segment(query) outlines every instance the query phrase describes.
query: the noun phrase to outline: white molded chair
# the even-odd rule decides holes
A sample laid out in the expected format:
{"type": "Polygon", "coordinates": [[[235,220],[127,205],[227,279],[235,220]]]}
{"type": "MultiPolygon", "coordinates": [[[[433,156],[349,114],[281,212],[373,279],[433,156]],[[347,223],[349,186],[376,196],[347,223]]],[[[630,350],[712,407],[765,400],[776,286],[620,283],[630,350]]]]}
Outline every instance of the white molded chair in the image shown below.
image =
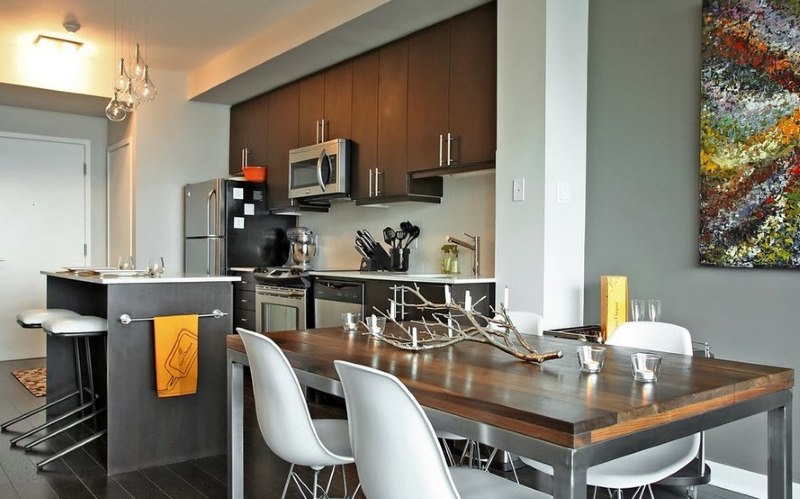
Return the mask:
{"type": "Polygon", "coordinates": [[[541,336],[543,335],[543,317],[540,315],[532,312],[518,311],[509,311],[508,315],[514,325],[520,333],[541,336]]]}
{"type": "Polygon", "coordinates": [[[324,467],[341,465],[346,498],[347,494],[344,465],[354,463],[350,446],[347,420],[312,419],[298,381],[291,366],[281,350],[272,340],[261,334],[241,328],[237,328],[245,346],[250,366],[258,424],[265,442],[276,455],[291,464],[290,470],[281,497],[285,497],[291,480],[293,480],[304,497],[307,491],[316,499],[321,488],[322,497],[326,497],[333,478],[334,468],[324,490],[319,483],[319,473],[324,467]],[[314,481],[310,487],[302,481],[294,470],[294,465],[309,466],[314,472],[314,481]]]}
{"type": "MultiPolygon", "coordinates": [[[[698,433],[590,467],[587,471],[587,485],[617,490],[618,497],[622,498],[621,489],[638,488],[633,497],[643,497],[646,490],[650,491],[651,499],[653,494],[649,484],[659,481],[680,470],[697,456],[702,434],[698,433]]],[[[693,353],[690,333],[686,328],[672,324],[659,322],[640,321],[623,323],[610,336],[606,344],[613,346],[621,346],[688,355],[693,353]]],[[[552,467],[529,458],[520,457],[524,463],[542,472],[552,475],[552,467]]]]}
{"type": "Polygon", "coordinates": [[[427,417],[414,397],[396,377],[375,369],[337,360],[335,365],[344,389],[350,428],[350,437],[358,472],[365,495],[371,499],[418,499],[497,498],[510,499],[521,498],[534,499],[551,497],[535,490],[473,468],[448,467],[437,442],[435,433],[427,417]]]}

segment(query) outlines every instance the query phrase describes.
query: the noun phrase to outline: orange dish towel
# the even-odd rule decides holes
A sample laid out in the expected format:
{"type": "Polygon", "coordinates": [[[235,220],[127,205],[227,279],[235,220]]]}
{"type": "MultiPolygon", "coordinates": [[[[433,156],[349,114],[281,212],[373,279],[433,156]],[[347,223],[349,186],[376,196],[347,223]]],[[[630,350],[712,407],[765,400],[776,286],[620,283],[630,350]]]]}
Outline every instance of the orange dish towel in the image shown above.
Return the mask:
{"type": "Polygon", "coordinates": [[[156,384],[158,397],[170,397],[195,394],[197,390],[198,366],[198,314],[188,315],[164,316],[154,318],[154,333],[156,384]]]}

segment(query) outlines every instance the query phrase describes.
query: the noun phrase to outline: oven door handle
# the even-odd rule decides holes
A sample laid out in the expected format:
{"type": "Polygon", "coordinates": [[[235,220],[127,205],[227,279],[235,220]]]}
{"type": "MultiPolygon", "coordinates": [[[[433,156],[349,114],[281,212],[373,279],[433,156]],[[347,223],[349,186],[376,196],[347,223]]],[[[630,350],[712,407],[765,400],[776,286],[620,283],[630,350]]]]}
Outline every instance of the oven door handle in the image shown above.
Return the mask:
{"type": "Polygon", "coordinates": [[[301,291],[287,290],[272,290],[257,290],[257,295],[264,297],[274,297],[297,298],[302,298],[305,293],[301,291]]]}

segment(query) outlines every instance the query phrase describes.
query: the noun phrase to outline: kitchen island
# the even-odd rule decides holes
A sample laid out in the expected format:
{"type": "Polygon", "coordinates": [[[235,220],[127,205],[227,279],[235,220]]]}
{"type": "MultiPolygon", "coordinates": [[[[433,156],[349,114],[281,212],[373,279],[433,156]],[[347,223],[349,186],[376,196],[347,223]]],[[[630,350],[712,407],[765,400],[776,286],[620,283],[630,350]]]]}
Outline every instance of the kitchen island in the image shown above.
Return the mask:
{"type": "MultiPolygon", "coordinates": [[[[205,276],[165,275],[161,277],[122,277],[64,272],[42,272],[47,278],[47,308],[67,308],[84,315],[94,315],[108,319],[107,354],[103,355],[103,338],[94,338],[92,346],[96,387],[106,398],[99,403],[107,405],[106,420],[100,423],[107,425],[107,473],[116,474],[142,468],[224,453],[225,449],[225,399],[226,389],[225,336],[232,333],[232,282],[240,280],[239,276],[205,276]],[[193,314],[209,315],[199,319],[198,385],[196,394],[169,398],[157,398],[155,376],[153,316],[193,314]],[[125,325],[125,314],[132,320],[125,325]]],[[[47,399],[53,400],[72,391],[75,385],[72,341],[47,337],[47,399]]],[[[62,404],[49,409],[48,418],[64,412],[70,404],[62,404]]]]}

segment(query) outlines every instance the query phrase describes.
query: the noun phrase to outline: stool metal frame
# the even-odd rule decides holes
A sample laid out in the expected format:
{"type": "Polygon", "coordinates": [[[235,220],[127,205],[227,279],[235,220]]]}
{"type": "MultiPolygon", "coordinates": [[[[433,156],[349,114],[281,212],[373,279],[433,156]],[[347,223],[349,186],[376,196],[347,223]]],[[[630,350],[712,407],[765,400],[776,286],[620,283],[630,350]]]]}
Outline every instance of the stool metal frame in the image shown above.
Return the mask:
{"type": "MultiPolygon", "coordinates": [[[[33,409],[0,424],[0,431],[5,432],[9,426],[13,425],[49,408],[71,399],[77,396],[81,396],[81,406],[83,402],[81,390],[76,390],[54,401],[45,404],[37,408],[33,409]]],[[[22,327],[26,329],[41,329],[41,322],[34,323],[24,322],[18,318],[17,323],[22,327]]],[[[80,366],[80,361],[76,349],[76,365],[80,366]]],[[[80,368],[78,368],[78,375],[80,381],[80,368]]],[[[80,382],[78,386],[82,386],[80,382]]],[[[16,444],[12,441],[12,445],[16,444]]]]}

